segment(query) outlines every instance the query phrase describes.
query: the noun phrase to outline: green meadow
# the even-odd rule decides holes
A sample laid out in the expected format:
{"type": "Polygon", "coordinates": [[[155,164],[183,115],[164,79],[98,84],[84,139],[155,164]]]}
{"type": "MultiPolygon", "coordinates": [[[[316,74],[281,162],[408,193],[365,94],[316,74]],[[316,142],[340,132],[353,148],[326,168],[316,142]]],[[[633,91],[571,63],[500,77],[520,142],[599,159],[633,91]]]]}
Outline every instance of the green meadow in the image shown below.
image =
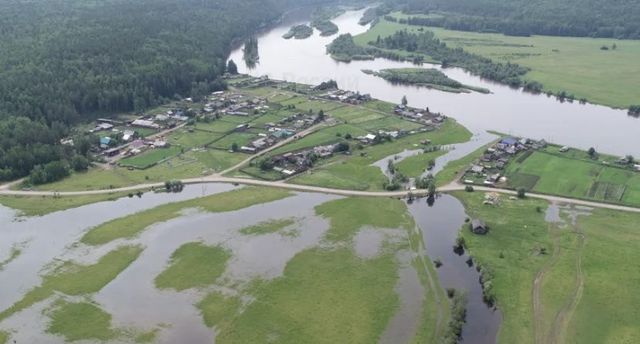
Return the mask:
{"type": "Polygon", "coordinates": [[[640,255],[634,245],[638,239],[637,224],[640,219],[638,214],[601,209],[589,210],[574,221],[564,210],[561,214],[562,223],[547,223],[544,218],[548,203],[540,200],[509,200],[504,196],[497,206],[482,205],[484,194],[459,192],[455,196],[462,200],[469,216],[484,219],[490,229],[488,235],[473,235],[465,224],[461,232],[467,247],[475,262],[490,272],[492,288],[503,317],[499,338],[500,343],[568,342],[585,343],[632,343],[640,340],[640,331],[636,325],[640,319],[640,312],[637,307],[640,299],[633,291],[640,279],[640,272],[631,265],[640,255]]]}
{"type": "MultiPolygon", "coordinates": [[[[640,63],[637,57],[640,52],[640,41],[624,40],[541,36],[523,37],[507,36],[500,34],[455,31],[432,27],[428,27],[437,37],[452,48],[460,47],[469,52],[478,54],[499,62],[507,62],[516,63],[532,69],[524,78],[541,82],[544,86],[544,90],[554,92],[565,91],[570,94],[574,94],[576,99],[587,98],[590,102],[609,106],[625,108],[638,103],[640,79],[636,77],[640,72],[640,63]],[[611,48],[615,44],[617,49],[601,50],[602,45],[611,48]]],[[[382,37],[388,36],[399,30],[417,31],[420,27],[398,24],[381,19],[379,23],[367,32],[355,37],[357,43],[363,45],[376,39],[378,35],[382,37]]]]}

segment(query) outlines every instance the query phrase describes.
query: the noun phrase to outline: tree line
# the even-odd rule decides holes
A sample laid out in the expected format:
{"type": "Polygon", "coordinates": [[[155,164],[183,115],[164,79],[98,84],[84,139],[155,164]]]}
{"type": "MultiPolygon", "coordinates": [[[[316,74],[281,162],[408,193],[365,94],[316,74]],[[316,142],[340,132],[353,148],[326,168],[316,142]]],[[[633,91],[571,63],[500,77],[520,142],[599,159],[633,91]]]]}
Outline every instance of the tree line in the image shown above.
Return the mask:
{"type": "Polygon", "coordinates": [[[444,16],[412,16],[405,20],[408,24],[440,27],[457,30],[480,32],[498,32],[510,35],[524,36],[535,35],[570,36],[627,39],[640,39],[640,7],[636,1],[622,0],[615,0],[604,3],[596,0],[570,0],[556,1],[534,0],[429,0],[388,0],[387,4],[410,14],[444,13],[444,16]]]}

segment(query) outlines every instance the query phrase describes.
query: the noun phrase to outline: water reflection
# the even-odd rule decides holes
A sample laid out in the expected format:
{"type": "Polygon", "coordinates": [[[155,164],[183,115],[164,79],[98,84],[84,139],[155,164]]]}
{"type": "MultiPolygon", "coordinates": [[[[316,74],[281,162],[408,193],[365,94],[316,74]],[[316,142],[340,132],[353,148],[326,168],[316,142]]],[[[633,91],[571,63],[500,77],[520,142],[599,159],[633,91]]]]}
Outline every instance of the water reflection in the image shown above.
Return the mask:
{"type": "Polygon", "coordinates": [[[467,307],[467,321],[463,328],[462,343],[484,344],[495,343],[498,329],[501,321],[501,316],[500,312],[489,307],[483,301],[482,289],[479,280],[479,273],[468,263],[469,257],[465,252],[461,254],[454,252],[453,247],[456,238],[465,221],[466,215],[463,205],[455,198],[448,195],[437,197],[432,206],[428,207],[422,199],[409,204],[409,209],[422,233],[427,253],[432,260],[439,259],[443,264],[438,270],[438,274],[442,287],[447,288],[463,289],[467,291],[468,300],[467,307]]]}

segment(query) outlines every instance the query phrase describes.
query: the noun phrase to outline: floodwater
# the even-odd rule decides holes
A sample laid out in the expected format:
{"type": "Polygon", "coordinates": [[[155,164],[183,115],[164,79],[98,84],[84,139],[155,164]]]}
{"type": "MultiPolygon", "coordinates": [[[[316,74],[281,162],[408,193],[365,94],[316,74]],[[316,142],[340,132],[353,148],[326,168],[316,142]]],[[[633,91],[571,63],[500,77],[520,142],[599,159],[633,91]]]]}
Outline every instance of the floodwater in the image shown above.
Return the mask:
{"type": "MultiPolygon", "coordinates": [[[[560,102],[544,95],[535,95],[482,79],[457,68],[442,69],[436,65],[425,64],[424,67],[440,69],[451,78],[466,84],[491,90],[490,95],[476,92],[458,94],[404,85],[394,85],[380,78],[362,73],[362,69],[378,70],[388,68],[413,67],[411,63],[377,59],[373,61],[355,61],[350,63],[336,62],[328,56],[325,47],[337,36],[321,37],[317,31],[310,38],[302,40],[286,40],[281,37],[293,24],[306,22],[309,18],[298,13],[289,17],[281,24],[257,36],[260,58],[259,64],[250,69],[243,62],[241,48],[234,50],[230,56],[238,65],[240,72],[258,76],[267,75],[271,78],[314,85],[330,79],[336,80],[340,88],[370,94],[375,98],[396,103],[406,94],[410,106],[429,109],[454,118],[475,133],[490,130],[563,144],[585,149],[593,146],[599,151],[620,155],[640,155],[640,138],[636,135],[640,128],[640,120],[627,115],[625,111],[598,105],[560,102]]],[[[346,12],[333,21],[340,29],[339,34],[348,33],[355,35],[365,32],[369,27],[356,24],[364,10],[346,12]]]]}
{"type": "Polygon", "coordinates": [[[443,288],[453,288],[466,291],[468,298],[466,320],[462,334],[462,343],[484,344],[495,343],[501,319],[500,311],[486,305],[483,300],[482,288],[479,282],[479,274],[474,266],[470,266],[466,263],[469,257],[466,252],[460,255],[452,251],[459,231],[465,222],[466,214],[462,203],[454,197],[448,195],[444,195],[437,198],[432,207],[428,206],[422,198],[409,205],[409,209],[422,233],[427,253],[432,260],[439,259],[444,263],[437,269],[440,282],[443,288]]]}

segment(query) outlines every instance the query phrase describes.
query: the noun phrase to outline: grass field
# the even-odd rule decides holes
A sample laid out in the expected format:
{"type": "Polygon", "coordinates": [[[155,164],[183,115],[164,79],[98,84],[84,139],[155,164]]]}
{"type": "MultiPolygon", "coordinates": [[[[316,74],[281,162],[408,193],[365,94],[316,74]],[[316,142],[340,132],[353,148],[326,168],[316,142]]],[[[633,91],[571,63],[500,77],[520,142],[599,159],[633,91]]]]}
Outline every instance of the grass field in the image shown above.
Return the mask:
{"type": "Polygon", "coordinates": [[[217,326],[219,328],[224,328],[229,326],[230,321],[238,315],[242,302],[239,297],[233,296],[226,296],[218,292],[212,292],[197,304],[197,306],[201,313],[206,326],[211,327],[217,326]]]}
{"type": "Polygon", "coordinates": [[[181,149],[178,147],[173,146],[168,148],[152,149],[135,156],[123,159],[120,162],[121,165],[127,167],[132,167],[140,169],[145,169],[155,165],[158,163],[163,161],[180,153],[181,149]]]}
{"type": "Polygon", "coordinates": [[[546,208],[547,202],[536,200],[510,201],[504,199],[499,207],[490,207],[483,205],[484,194],[479,192],[469,193],[460,192],[455,196],[462,200],[470,217],[483,219],[490,228],[490,233],[484,236],[472,234],[465,225],[461,231],[471,255],[476,261],[492,270],[495,277],[492,282],[498,305],[503,315],[503,319],[499,333],[499,343],[533,343],[533,326],[532,285],[535,274],[549,259],[548,255],[536,255],[536,248],[541,246],[551,250],[551,240],[548,233],[548,227],[544,219],[544,213],[536,212],[536,207],[546,208]],[[504,258],[499,258],[502,251],[504,258]]]}
{"type": "MultiPolygon", "coordinates": [[[[563,90],[575,95],[576,99],[585,98],[591,102],[616,107],[627,107],[638,102],[640,82],[636,75],[640,74],[640,63],[637,57],[640,52],[640,41],[624,40],[540,36],[524,37],[517,37],[495,34],[455,31],[438,28],[427,28],[450,47],[460,47],[467,51],[487,57],[499,62],[513,62],[532,69],[525,78],[542,82],[546,91],[558,92],[563,90]],[[618,46],[615,50],[601,50],[602,45],[611,47],[614,43],[618,46]]],[[[363,44],[376,39],[378,35],[385,37],[405,28],[415,32],[419,27],[393,23],[383,20],[366,33],[355,37],[357,43],[363,44]]]]}
{"type": "Polygon", "coordinates": [[[40,216],[59,211],[65,210],[99,202],[112,201],[127,196],[129,193],[110,193],[108,194],[73,196],[61,196],[57,197],[45,196],[0,196],[0,204],[19,211],[20,215],[27,216],[40,216]]]}
{"type": "Polygon", "coordinates": [[[9,333],[8,333],[4,331],[0,331],[0,344],[3,344],[7,343],[10,337],[9,333]]]}
{"type": "Polygon", "coordinates": [[[51,321],[47,329],[48,332],[54,334],[64,337],[66,341],[70,342],[82,340],[94,340],[103,341],[112,340],[117,336],[117,332],[111,327],[111,315],[107,313],[95,305],[87,302],[70,303],[62,301],[50,313],[51,321]]]}
{"type": "Polygon", "coordinates": [[[131,215],[113,220],[93,228],[82,237],[81,242],[90,245],[101,245],[120,238],[131,238],[137,235],[153,224],[166,221],[178,217],[183,209],[196,208],[209,212],[223,212],[241,209],[250,206],[277,200],[290,196],[289,192],[278,189],[266,188],[247,187],[237,190],[191,200],[167,204],[131,215]]]}
{"type": "Polygon", "coordinates": [[[492,282],[498,305],[503,314],[503,321],[499,335],[499,343],[533,343],[536,337],[543,342],[576,343],[633,343],[640,340],[640,330],[636,325],[640,320],[640,297],[632,290],[640,281],[640,273],[630,262],[636,261],[640,255],[635,247],[640,235],[637,230],[640,215],[603,209],[590,210],[588,215],[579,215],[574,225],[569,216],[563,213],[562,218],[565,224],[544,223],[544,211],[538,212],[536,208],[546,209],[547,203],[537,200],[524,200],[510,201],[505,199],[496,207],[482,205],[483,193],[459,193],[455,196],[462,199],[470,216],[483,218],[491,228],[487,236],[474,235],[464,227],[462,232],[468,247],[475,260],[492,271],[494,276],[492,282]],[[540,314],[534,312],[534,279],[537,275],[540,280],[540,314]],[[546,254],[540,254],[540,248],[546,248],[546,254]]]}
{"type": "Polygon", "coordinates": [[[600,201],[633,205],[640,205],[640,173],[603,164],[598,162],[565,157],[561,155],[537,151],[521,162],[516,159],[509,164],[506,171],[509,186],[515,188],[523,187],[532,191],[583,199],[590,199],[600,201]]]}
{"type": "Polygon", "coordinates": [[[209,246],[196,242],[184,244],[173,253],[168,267],[160,274],[156,277],[155,282],[156,287],[162,289],[173,289],[179,291],[194,288],[202,288],[211,285],[225,270],[227,261],[231,255],[229,251],[219,246],[209,246]]]}
{"type": "Polygon", "coordinates": [[[413,178],[418,178],[425,172],[430,161],[434,160],[438,157],[448,153],[443,150],[438,150],[436,151],[423,153],[410,157],[406,158],[401,161],[396,163],[395,165],[399,172],[400,172],[406,176],[413,178]]]}
{"type": "Polygon", "coordinates": [[[114,279],[134,261],[138,258],[143,249],[137,246],[122,246],[101,257],[97,263],[92,265],[79,265],[72,262],[66,262],[51,272],[44,276],[41,285],[27,292],[24,297],[9,308],[0,312],[0,321],[20,311],[29,307],[38,302],[46,299],[58,292],[71,296],[80,296],[97,292],[114,279]]]}

